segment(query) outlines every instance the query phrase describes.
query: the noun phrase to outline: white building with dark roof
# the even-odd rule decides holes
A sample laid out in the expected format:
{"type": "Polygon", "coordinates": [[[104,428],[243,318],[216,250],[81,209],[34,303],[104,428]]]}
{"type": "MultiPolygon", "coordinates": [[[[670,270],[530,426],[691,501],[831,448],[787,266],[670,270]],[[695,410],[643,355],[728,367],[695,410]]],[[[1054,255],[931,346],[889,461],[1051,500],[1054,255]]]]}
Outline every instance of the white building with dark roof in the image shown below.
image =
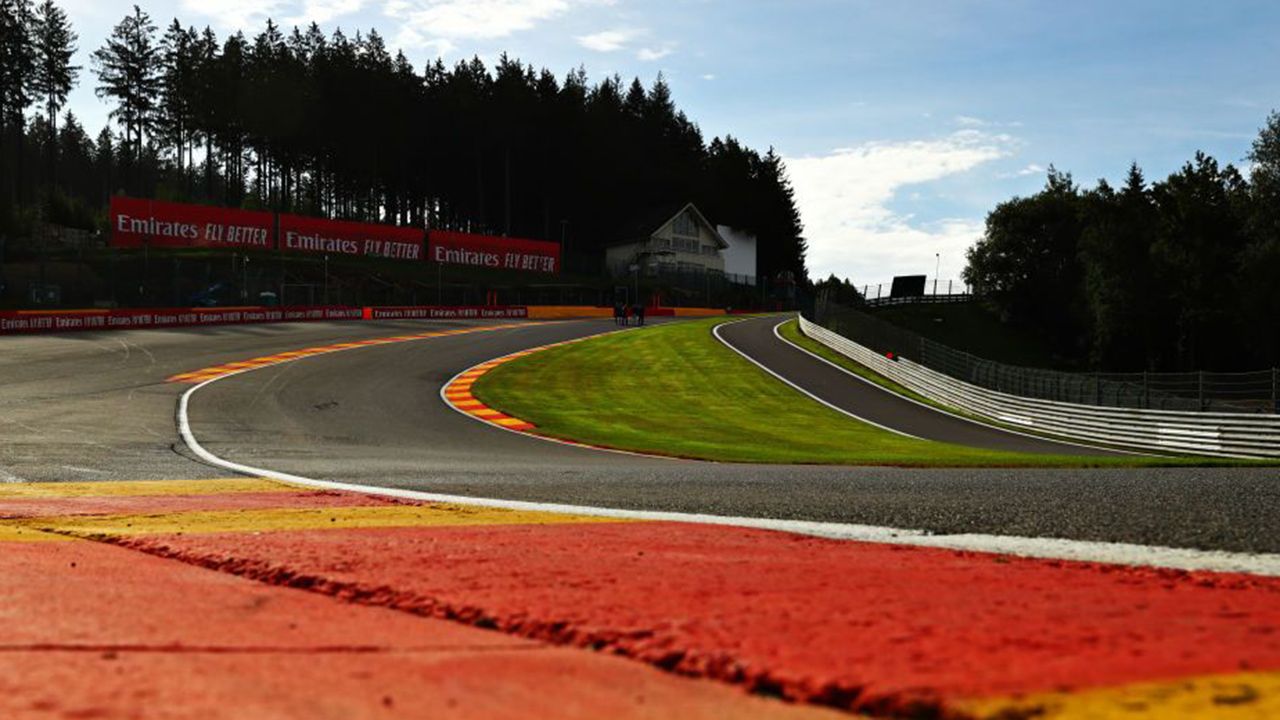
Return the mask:
{"type": "Polygon", "coordinates": [[[619,239],[606,247],[606,267],[611,274],[618,276],[630,274],[634,265],[644,274],[659,274],[665,271],[725,273],[726,269],[724,252],[730,245],[692,202],[660,208],[640,218],[621,233],[619,239]]]}

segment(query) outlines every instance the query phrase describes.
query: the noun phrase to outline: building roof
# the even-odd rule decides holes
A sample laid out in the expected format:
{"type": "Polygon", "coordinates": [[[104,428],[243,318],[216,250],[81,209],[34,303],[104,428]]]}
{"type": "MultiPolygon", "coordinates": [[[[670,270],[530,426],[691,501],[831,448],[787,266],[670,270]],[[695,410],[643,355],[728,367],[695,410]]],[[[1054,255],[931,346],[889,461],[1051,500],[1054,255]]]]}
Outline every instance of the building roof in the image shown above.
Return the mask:
{"type": "Polygon", "coordinates": [[[655,207],[639,215],[621,229],[618,239],[607,243],[608,247],[641,242],[649,239],[660,229],[666,225],[687,209],[692,210],[695,218],[708,229],[717,242],[720,249],[728,248],[728,244],[720,234],[715,225],[711,223],[692,202],[674,202],[655,207]]]}

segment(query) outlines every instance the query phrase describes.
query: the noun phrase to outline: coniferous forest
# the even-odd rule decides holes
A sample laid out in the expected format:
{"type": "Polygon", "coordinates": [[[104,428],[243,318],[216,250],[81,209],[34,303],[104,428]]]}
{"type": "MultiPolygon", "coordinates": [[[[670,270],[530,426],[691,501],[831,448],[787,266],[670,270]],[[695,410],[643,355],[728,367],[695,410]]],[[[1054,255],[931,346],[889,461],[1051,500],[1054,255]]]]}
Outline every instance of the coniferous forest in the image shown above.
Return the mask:
{"type": "Polygon", "coordinates": [[[1252,370],[1280,365],[1280,114],[1272,113],[1256,138],[1248,157],[1248,175],[1201,152],[1165,179],[1150,183],[1135,163],[1118,188],[1102,179],[1091,189],[1082,189],[1069,174],[1050,169],[1045,187],[1033,196],[1015,198],[999,205],[987,218],[985,235],[969,252],[965,279],[1011,322],[1039,330],[1062,357],[1081,359],[1096,369],[1122,371],[1252,370]]]}
{"type": "Polygon", "coordinates": [[[387,47],[377,31],[326,34],[317,27],[283,28],[271,22],[254,34],[222,36],[174,21],[163,27],[136,5],[121,19],[87,68],[71,64],[79,38],[55,0],[0,0],[0,234],[19,235],[36,219],[87,229],[99,226],[112,193],[341,218],[566,241],[569,268],[592,266],[593,259],[631,220],[659,206],[692,199],[711,220],[753,232],[759,236],[758,275],[806,278],[803,230],[782,161],[772,150],[761,154],[728,136],[706,142],[697,125],[677,108],[661,75],[648,84],[611,77],[592,82],[581,68],[560,76],[504,55],[490,68],[478,59],[415,68],[403,53],[387,47]],[[65,101],[72,87],[92,82],[99,99],[110,106],[112,125],[97,131],[83,127],[65,101]]]}

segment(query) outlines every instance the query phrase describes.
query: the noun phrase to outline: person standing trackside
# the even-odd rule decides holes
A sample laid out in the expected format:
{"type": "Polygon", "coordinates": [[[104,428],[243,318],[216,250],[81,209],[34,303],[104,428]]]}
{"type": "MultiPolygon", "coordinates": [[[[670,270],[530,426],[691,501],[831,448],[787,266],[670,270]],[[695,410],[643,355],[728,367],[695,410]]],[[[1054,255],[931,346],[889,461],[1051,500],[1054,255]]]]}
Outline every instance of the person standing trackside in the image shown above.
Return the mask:
{"type": "Polygon", "coordinates": [[[645,323],[645,309],[642,303],[637,303],[634,307],[634,311],[637,321],[637,326],[643,326],[645,323]]]}
{"type": "Polygon", "coordinates": [[[615,325],[622,325],[624,320],[624,307],[622,301],[615,301],[614,310],[614,315],[615,325]]]}

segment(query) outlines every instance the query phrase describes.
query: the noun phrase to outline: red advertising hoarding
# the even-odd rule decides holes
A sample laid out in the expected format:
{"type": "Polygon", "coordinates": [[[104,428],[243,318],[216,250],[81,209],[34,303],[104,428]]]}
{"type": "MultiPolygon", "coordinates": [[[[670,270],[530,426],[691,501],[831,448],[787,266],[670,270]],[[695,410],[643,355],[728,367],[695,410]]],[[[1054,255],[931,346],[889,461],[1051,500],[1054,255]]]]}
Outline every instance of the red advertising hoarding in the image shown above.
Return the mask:
{"type": "Polygon", "coordinates": [[[284,214],[279,215],[279,241],[281,250],[293,252],[309,252],[353,256],[362,256],[421,261],[423,230],[384,225],[320,219],[284,214]]]}
{"type": "Polygon", "coordinates": [[[557,273],[560,269],[561,249],[559,243],[516,238],[495,237],[440,230],[431,230],[428,235],[429,253],[427,258],[435,262],[468,265],[501,269],[557,273]]]}
{"type": "Polygon", "coordinates": [[[366,308],[366,319],[379,320],[450,319],[516,319],[528,317],[528,308],[523,306],[395,306],[391,307],[374,307],[366,308]]]}
{"type": "Polygon", "coordinates": [[[96,310],[70,311],[34,311],[0,312],[0,335],[73,331],[78,330],[100,330],[185,327],[219,325],[334,320],[362,320],[365,311],[359,307],[325,306],[297,306],[293,307],[183,308],[96,310]]]}
{"type": "Polygon", "coordinates": [[[273,217],[271,213],[114,196],[110,200],[111,247],[132,248],[144,246],[174,248],[205,247],[260,249],[273,249],[273,217]]]}

